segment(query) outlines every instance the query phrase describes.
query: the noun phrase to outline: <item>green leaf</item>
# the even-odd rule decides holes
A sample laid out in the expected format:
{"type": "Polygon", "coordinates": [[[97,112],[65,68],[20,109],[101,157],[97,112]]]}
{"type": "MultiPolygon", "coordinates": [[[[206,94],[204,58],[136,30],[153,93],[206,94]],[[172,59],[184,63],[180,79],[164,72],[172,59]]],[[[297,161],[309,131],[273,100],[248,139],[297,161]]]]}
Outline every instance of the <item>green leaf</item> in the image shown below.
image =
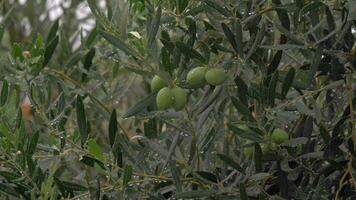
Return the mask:
{"type": "Polygon", "coordinates": [[[100,34],[111,44],[121,50],[128,55],[135,56],[139,55],[137,53],[123,41],[117,37],[114,36],[107,32],[103,31],[99,31],[100,34]]]}
{"type": "Polygon", "coordinates": [[[178,199],[191,198],[193,198],[208,197],[213,195],[217,193],[217,191],[211,190],[196,190],[198,191],[194,191],[182,192],[178,193],[174,196],[178,199]]]}
{"type": "Polygon", "coordinates": [[[201,62],[205,62],[205,58],[197,51],[191,47],[182,42],[178,41],[177,40],[176,45],[180,50],[183,53],[188,57],[191,58],[195,58],[201,61],[201,62]]]}
{"type": "MultiPolygon", "coordinates": [[[[90,68],[92,65],[93,59],[95,55],[96,52],[95,48],[91,48],[89,52],[85,55],[83,65],[84,69],[86,69],[88,73],[90,69],[90,68]]],[[[87,75],[88,74],[84,73],[82,75],[82,81],[84,81],[86,79],[87,75]]]]}
{"type": "Polygon", "coordinates": [[[85,42],[85,46],[88,48],[93,44],[94,40],[95,40],[98,33],[97,28],[94,28],[89,34],[85,42]]]}
{"type": "Polygon", "coordinates": [[[20,196],[19,192],[18,191],[17,192],[15,188],[11,186],[11,184],[2,183],[1,181],[0,186],[0,193],[2,193],[6,195],[11,195],[11,196],[19,198],[20,196]]]}
{"type": "Polygon", "coordinates": [[[237,127],[231,124],[228,124],[229,129],[239,136],[243,138],[247,139],[251,141],[257,142],[261,142],[262,140],[262,136],[255,132],[250,130],[245,130],[237,127]]]}
{"type": "Polygon", "coordinates": [[[285,98],[294,80],[295,74],[295,69],[293,68],[291,68],[288,72],[283,82],[281,95],[282,95],[283,98],[285,98]]]}
{"type": "Polygon", "coordinates": [[[319,8],[320,7],[326,5],[323,2],[319,1],[316,1],[312,2],[306,5],[301,9],[299,13],[298,20],[301,21],[301,18],[306,14],[319,8]]]}
{"type": "Polygon", "coordinates": [[[155,138],[157,138],[157,123],[155,118],[151,119],[150,119],[146,122],[144,122],[144,133],[146,137],[150,139],[155,138]]]}
{"type": "Polygon", "coordinates": [[[220,159],[228,165],[238,171],[244,174],[245,174],[245,172],[243,168],[237,163],[234,160],[227,156],[223,154],[217,154],[217,155],[219,158],[220,159]]]}
{"type": "Polygon", "coordinates": [[[35,152],[37,145],[39,137],[39,131],[36,131],[31,137],[29,141],[29,143],[27,147],[27,151],[26,152],[27,156],[31,157],[35,152]]]}
{"type": "Polygon", "coordinates": [[[22,55],[23,50],[20,44],[18,43],[14,43],[13,46],[12,50],[12,54],[15,59],[20,59],[18,60],[23,61],[24,59],[23,53],[22,55]]]}
{"type": "Polygon", "coordinates": [[[233,104],[238,111],[239,112],[243,115],[247,117],[248,119],[253,120],[254,120],[254,118],[251,113],[247,106],[246,106],[236,98],[235,97],[231,97],[231,100],[233,104]]]}
{"type": "Polygon", "coordinates": [[[88,137],[88,132],[87,121],[84,107],[82,99],[83,98],[79,95],[78,94],[76,101],[76,109],[77,121],[79,129],[79,130],[81,137],[81,142],[82,146],[84,145],[88,137]]]}
{"type": "Polygon", "coordinates": [[[0,106],[4,106],[7,100],[8,96],[8,82],[5,80],[4,79],[2,86],[0,100],[0,106]]]}
{"type": "Polygon", "coordinates": [[[127,185],[131,179],[132,178],[133,170],[132,166],[130,165],[126,165],[124,169],[123,184],[124,186],[128,186],[127,185]]]}
{"type": "Polygon", "coordinates": [[[105,170],[106,169],[104,163],[95,158],[88,154],[87,155],[83,155],[80,159],[79,161],[86,165],[91,167],[95,167],[95,163],[96,164],[101,167],[101,168],[105,170]]]}
{"type": "Polygon", "coordinates": [[[278,71],[275,71],[270,81],[268,88],[268,101],[270,106],[274,106],[275,102],[274,104],[276,94],[276,90],[278,79],[279,74],[278,71]]]}
{"type": "Polygon", "coordinates": [[[182,191],[182,183],[180,179],[180,175],[181,177],[179,170],[178,170],[176,161],[172,160],[170,160],[169,163],[170,170],[175,184],[176,186],[177,191],[180,192],[182,191]]]}
{"type": "Polygon", "coordinates": [[[52,40],[56,37],[59,26],[59,19],[57,19],[53,24],[51,27],[46,39],[46,46],[48,46],[52,40]]]}
{"type": "Polygon", "coordinates": [[[1,42],[5,32],[5,26],[2,24],[0,24],[0,44],[1,42]]]}
{"type": "Polygon", "coordinates": [[[108,134],[109,142],[110,146],[113,147],[115,140],[116,135],[118,131],[118,124],[117,119],[116,110],[114,109],[111,114],[109,122],[109,129],[108,133],[110,134],[108,134]]]}
{"type": "Polygon", "coordinates": [[[62,186],[67,190],[74,191],[86,191],[89,189],[87,188],[86,187],[76,183],[65,181],[61,181],[62,186]]]}
{"type": "Polygon", "coordinates": [[[101,161],[103,161],[104,158],[103,155],[102,151],[100,147],[95,140],[96,139],[89,139],[88,142],[88,149],[91,155],[92,155],[97,159],[101,161]]]}
{"type": "Polygon", "coordinates": [[[299,145],[306,144],[308,142],[308,138],[304,137],[297,137],[299,138],[294,138],[287,141],[281,144],[282,146],[295,147],[299,145]]]}
{"type": "Polygon", "coordinates": [[[226,17],[230,17],[231,15],[230,11],[225,8],[221,6],[217,3],[211,0],[205,0],[204,3],[208,5],[210,7],[214,9],[226,17]]]}
{"type": "Polygon", "coordinates": [[[185,9],[187,6],[189,1],[187,0],[176,0],[176,5],[177,3],[176,7],[178,8],[177,11],[178,13],[182,13],[185,9]]]}
{"type": "Polygon", "coordinates": [[[262,159],[261,159],[263,155],[262,152],[262,150],[260,144],[256,142],[254,145],[254,154],[255,168],[257,173],[260,172],[262,172],[262,159]]]}
{"type": "Polygon", "coordinates": [[[316,73],[320,64],[322,57],[323,52],[323,48],[321,44],[317,49],[313,56],[312,61],[310,68],[306,85],[309,87],[314,79],[316,73]]]}
{"type": "Polygon", "coordinates": [[[224,33],[234,50],[241,55],[237,46],[237,43],[235,39],[235,36],[228,26],[224,23],[221,24],[221,25],[224,33]]]}
{"type": "Polygon", "coordinates": [[[240,183],[240,199],[243,200],[248,200],[248,198],[245,187],[243,183],[240,183]]]}
{"type": "Polygon", "coordinates": [[[155,41],[156,36],[159,28],[160,22],[162,11],[161,7],[159,6],[156,12],[156,14],[152,21],[150,28],[148,32],[148,46],[151,50],[155,41]]]}
{"type": "Polygon", "coordinates": [[[140,101],[138,102],[133,106],[129,108],[123,116],[123,118],[127,118],[135,115],[141,112],[145,109],[150,105],[152,105],[155,101],[155,95],[153,94],[151,94],[149,95],[140,101]]]}
{"type": "Polygon", "coordinates": [[[240,20],[237,20],[234,24],[236,31],[236,37],[235,35],[237,46],[237,52],[239,53],[240,57],[243,57],[244,54],[243,49],[243,32],[241,22],[240,20]]]}
{"type": "Polygon", "coordinates": [[[55,36],[55,38],[49,42],[49,43],[46,47],[45,51],[44,56],[43,66],[46,66],[49,62],[58,44],[59,40],[59,36],[55,36]]]}

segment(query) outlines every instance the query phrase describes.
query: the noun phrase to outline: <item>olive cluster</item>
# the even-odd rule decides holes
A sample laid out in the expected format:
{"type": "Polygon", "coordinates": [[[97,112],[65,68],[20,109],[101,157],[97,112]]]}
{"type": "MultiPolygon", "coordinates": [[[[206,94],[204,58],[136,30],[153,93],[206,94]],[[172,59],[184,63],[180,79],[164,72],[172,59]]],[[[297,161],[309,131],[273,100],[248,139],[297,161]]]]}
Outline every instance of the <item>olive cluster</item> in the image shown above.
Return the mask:
{"type": "MultiPolygon", "coordinates": [[[[259,146],[261,146],[262,154],[267,154],[271,152],[274,144],[281,144],[288,140],[289,138],[289,134],[282,129],[278,128],[275,128],[270,136],[270,140],[272,143],[273,144],[269,143],[269,144],[264,143],[259,146]]],[[[249,146],[244,148],[244,154],[248,156],[252,156],[254,148],[253,146],[249,146]]]]}
{"type": "MultiPolygon", "coordinates": [[[[187,101],[187,95],[185,90],[180,87],[176,86],[170,86],[162,79],[159,76],[155,75],[151,82],[151,91],[155,93],[157,92],[156,102],[158,110],[164,110],[168,109],[172,107],[177,111],[181,110],[184,108],[187,101]]],[[[187,83],[190,88],[195,89],[202,87],[207,83],[214,86],[220,85],[224,82],[226,78],[226,74],[223,69],[219,68],[197,67],[188,72],[187,77],[187,83]]]]}

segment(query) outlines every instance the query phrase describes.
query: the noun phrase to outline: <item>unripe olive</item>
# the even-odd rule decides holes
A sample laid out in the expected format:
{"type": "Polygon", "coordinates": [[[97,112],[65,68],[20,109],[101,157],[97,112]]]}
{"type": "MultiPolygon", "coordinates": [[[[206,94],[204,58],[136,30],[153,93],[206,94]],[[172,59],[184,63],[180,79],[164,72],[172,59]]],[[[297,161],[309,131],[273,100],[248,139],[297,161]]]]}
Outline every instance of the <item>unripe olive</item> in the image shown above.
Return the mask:
{"type": "Polygon", "coordinates": [[[281,129],[277,128],[276,130],[275,128],[271,135],[271,140],[277,144],[280,144],[288,140],[289,138],[289,137],[288,133],[281,129]]]}
{"type": "Polygon", "coordinates": [[[226,79],[226,74],[223,69],[219,68],[215,68],[208,70],[205,75],[205,78],[208,83],[214,86],[216,86],[222,84],[226,79]]]}
{"type": "Polygon", "coordinates": [[[164,87],[168,86],[167,85],[166,82],[159,77],[159,76],[156,75],[152,78],[151,83],[151,91],[155,93],[156,92],[157,92],[164,87]]]}
{"type": "Polygon", "coordinates": [[[171,88],[167,87],[165,87],[160,90],[159,91],[156,98],[156,102],[158,110],[165,110],[169,108],[173,105],[174,101],[173,93],[172,92],[171,88]]]}
{"type": "Polygon", "coordinates": [[[191,88],[199,88],[204,86],[206,82],[205,78],[206,70],[207,72],[207,67],[198,67],[189,71],[187,75],[187,82],[191,88]]]}
{"type": "Polygon", "coordinates": [[[187,101],[187,96],[185,90],[179,87],[176,87],[172,89],[173,96],[174,100],[173,107],[176,111],[182,110],[184,108],[187,101]]]}
{"type": "Polygon", "coordinates": [[[260,147],[261,145],[261,150],[263,155],[267,154],[271,152],[271,147],[267,144],[261,144],[260,147]]]}

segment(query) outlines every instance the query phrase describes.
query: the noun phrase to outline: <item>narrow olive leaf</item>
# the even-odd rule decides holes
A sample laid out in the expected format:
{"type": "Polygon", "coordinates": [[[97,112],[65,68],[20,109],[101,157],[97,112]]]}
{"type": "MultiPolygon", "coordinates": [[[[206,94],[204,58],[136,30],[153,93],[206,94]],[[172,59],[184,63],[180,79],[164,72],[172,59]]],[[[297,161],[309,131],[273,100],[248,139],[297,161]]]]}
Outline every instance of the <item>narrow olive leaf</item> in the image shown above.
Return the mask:
{"type": "Polygon", "coordinates": [[[288,30],[284,27],[281,25],[277,23],[274,23],[274,26],[289,39],[295,43],[295,44],[300,45],[304,45],[304,42],[298,38],[288,30]]]}
{"type": "Polygon", "coordinates": [[[319,126],[320,134],[321,136],[324,141],[325,144],[329,144],[330,140],[331,142],[331,137],[326,129],[323,125],[321,125],[319,126]]]}
{"type": "MultiPolygon", "coordinates": [[[[289,31],[290,29],[290,23],[289,16],[287,11],[282,9],[276,9],[277,14],[279,19],[280,20],[282,25],[285,29],[289,31]]],[[[284,5],[281,3],[281,0],[272,0],[273,3],[276,4],[276,7],[282,6],[281,7],[284,5]]]]}
{"type": "Polygon", "coordinates": [[[180,192],[175,195],[175,198],[180,199],[191,198],[195,198],[208,197],[213,195],[219,192],[212,190],[195,190],[197,191],[180,192]]]}
{"type": "Polygon", "coordinates": [[[89,34],[85,42],[85,46],[88,48],[92,45],[95,40],[98,33],[97,28],[94,28],[89,34]]]}
{"type": "Polygon", "coordinates": [[[257,47],[261,42],[265,35],[265,29],[263,25],[258,31],[255,39],[254,42],[250,48],[247,54],[246,53],[245,61],[248,61],[249,59],[255,51],[257,47]]]}
{"type": "Polygon", "coordinates": [[[123,184],[124,186],[128,186],[127,185],[130,181],[132,177],[133,171],[133,169],[131,165],[126,165],[124,169],[123,184]]]}
{"type": "MultiPolygon", "coordinates": [[[[96,49],[95,48],[91,48],[89,52],[85,55],[83,63],[83,66],[86,71],[89,72],[90,68],[92,65],[93,59],[95,55],[96,51],[96,49]]],[[[87,78],[87,74],[85,73],[83,73],[82,76],[82,81],[83,81],[87,78]]]]}
{"type": "Polygon", "coordinates": [[[141,112],[146,109],[149,105],[152,105],[155,101],[155,95],[153,94],[151,94],[149,95],[140,101],[136,103],[136,104],[129,108],[123,116],[123,118],[127,118],[135,115],[141,112]]]}
{"type": "Polygon", "coordinates": [[[189,1],[187,0],[177,0],[176,3],[177,5],[175,6],[179,9],[178,10],[177,9],[178,13],[182,13],[185,9],[187,6],[189,1]]]}
{"type": "Polygon", "coordinates": [[[55,36],[55,38],[51,41],[49,43],[46,47],[44,55],[44,59],[43,64],[42,66],[46,66],[49,62],[58,44],[59,40],[59,36],[55,36]]]}
{"type": "Polygon", "coordinates": [[[235,80],[234,78],[235,85],[236,85],[238,89],[237,91],[237,95],[242,103],[246,106],[248,105],[247,95],[248,93],[248,87],[247,85],[242,78],[238,75],[237,74],[235,80]]]}
{"type": "Polygon", "coordinates": [[[118,127],[117,120],[116,110],[114,109],[111,114],[109,122],[109,129],[108,133],[109,143],[111,147],[114,145],[116,135],[118,131],[118,127]]]}
{"type": "Polygon", "coordinates": [[[157,122],[155,118],[151,119],[150,119],[146,122],[144,122],[144,133],[146,137],[150,139],[155,138],[157,138],[157,122]]]}
{"type": "Polygon", "coordinates": [[[245,174],[245,172],[243,168],[231,158],[223,154],[217,154],[217,155],[219,158],[221,160],[228,165],[238,171],[242,173],[243,174],[245,174]]]}
{"type": "Polygon", "coordinates": [[[4,79],[1,91],[0,102],[0,106],[4,106],[7,100],[8,96],[8,82],[5,80],[4,79]]]}
{"type": "Polygon", "coordinates": [[[98,20],[99,18],[99,21],[102,21],[102,14],[99,9],[99,8],[96,3],[96,0],[87,0],[88,5],[91,11],[98,20]]]}
{"type": "Polygon", "coordinates": [[[221,14],[225,16],[226,17],[230,17],[231,15],[230,11],[225,8],[221,6],[217,3],[211,0],[205,0],[204,2],[205,4],[219,12],[221,14]]]}
{"type": "Polygon", "coordinates": [[[204,11],[205,9],[206,4],[205,6],[205,4],[201,4],[198,6],[190,9],[186,9],[184,15],[185,17],[190,16],[194,16],[204,11]]]}
{"type": "Polygon", "coordinates": [[[20,59],[18,60],[23,61],[24,59],[23,53],[22,55],[23,50],[20,44],[18,43],[14,43],[12,48],[12,52],[11,52],[13,56],[16,59],[20,59]]]}
{"type": "Polygon", "coordinates": [[[301,18],[306,14],[314,10],[319,8],[320,7],[326,5],[320,1],[315,1],[313,2],[312,2],[306,5],[301,9],[299,13],[298,20],[301,21],[301,18]]]}
{"type": "Polygon", "coordinates": [[[66,189],[66,190],[73,191],[86,191],[89,189],[87,188],[86,187],[79,184],[78,184],[71,182],[65,181],[61,181],[61,182],[66,189]]]}
{"type": "Polygon", "coordinates": [[[162,11],[161,7],[160,5],[157,9],[156,14],[152,21],[151,25],[148,31],[148,46],[151,50],[155,41],[156,36],[159,28],[160,22],[162,11]]]}
{"type": "Polygon", "coordinates": [[[273,57],[272,61],[271,62],[268,66],[267,73],[268,77],[271,74],[276,70],[277,70],[278,67],[281,61],[283,53],[284,52],[280,50],[278,51],[277,51],[273,57]]]}
{"type": "Polygon", "coordinates": [[[232,96],[231,95],[231,100],[233,104],[238,111],[240,113],[248,118],[248,119],[253,120],[254,120],[254,118],[251,113],[247,106],[239,101],[238,99],[232,96]]]}
{"type": "Polygon", "coordinates": [[[4,24],[0,24],[0,44],[1,42],[5,32],[5,28],[4,24]]]}
{"type": "Polygon", "coordinates": [[[79,129],[79,130],[81,137],[81,142],[82,146],[84,145],[88,137],[88,132],[87,121],[84,107],[82,99],[83,98],[79,95],[78,94],[76,101],[76,109],[77,121],[79,129]]]}
{"type": "Polygon", "coordinates": [[[228,124],[229,129],[234,133],[243,138],[247,139],[251,141],[257,142],[261,142],[262,140],[262,136],[255,132],[250,130],[245,130],[237,127],[231,124],[228,124]]]}
{"type": "Polygon", "coordinates": [[[283,99],[285,98],[294,80],[295,74],[295,69],[293,68],[291,68],[288,72],[283,82],[282,89],[282,90],[281,94],[283,99]]]}
{"type": "Polygon", "coordinates": [[[216,183],[218,182],[218,178],[213,174],[209,172],[205,171],[197,171],[195,172],[196,174],[197,175],[201,177],[199,178],[205,180],[203,181],[207,181],[211,182],[216,183]]]}
{"type": "Polygon", "coordinates": [[[79,161],[88,166],[92,167],[96,166],[94,165],[96,164],[100,167],[105,170],[106,169],[104,163],[95,158],[88,154],[83,156],[82,156],[79,161]]]}
{"type": "Polygon", "coordinates": [[[255,168],[257,173],[260,172],[262,172],[262,150],[260,144],[256,142],[254,145],[254,154],[255,168]]]}
{"type": "Polygon", "coordinates": [[[237,54],[238,52],[239,54],[238,46],[237,48],[237,43],[235,39],[235,36],[228,26],[224,23],[221,24],[221,25],[224,33],[231,45],[237,54]]]}
{"type": "Polygon", "coordinates": [[[323,48],[322,45],[319,45],[314,54],[312,60],[312,64],[311,62],[310,68],[306,85],[309,86],[311,86],[310,85],[314,79],[316,73],[320,64],[322,57],[323,52],[323,48]]]}
{"type": "Polygon", "coordinates": [[[237,46],[237,52],[239,53],[240,57],[243,57],[243,32],[241,22],[240,20],[237,20],[234,24],[236,31],[236,36],[235,34],[237,46]]]}
{"type": "Polygon", "coordinates": [[[39,131],[36,131],[31,137],[28,144],[26,153],[27,155],[27,156],[31,157],[35,152],[37,145],[39,137],[39,131]]]}
{"type": "Polygon", "coordinates": [[[276,70],[272,77],[269,84],[268,89],[268,94],[267,98],[270,106],[274,106],[275,98],[276,94],[276,90],[278,79],[279,74],[276,70]]]}
{"type": "Polygon", "coordinates": [[[48,46],[52,40],[56,37],[59,26],[59,19],[57,19],[53,24],[51,27],[46,39],[46,46],[48,46]]]}
{"type": "Polygon", "coordinates": [[[139,55],[131,48],[123,41],[120,38],[116,37],[109,33],[104,31],[99,31],[99,32],[108,42],[124,52],[128,55],[135,56],[139,55]]]}
{"type": "Polygon", "coordinates": [[[180,179],[180,173],[177,167],[177,165],[176,161],[172,160],[170,160],[169,163],[170,170],[175,184],[176,186],[177,192],[181,192],[182,190],[182,183],[180,179]]]}
{"type": "Polygon", "coordinates": [[[90,154],[92,155],[97,159],[101,161],[104,159],[103,154],[101,148],[98,143],[97,143],[95,139],[89,139],[88,142],[88,149],[90,154]]]}
{"type": "Polygon", "coordinates": [[[287,141],[281,144],[282,146],[295,147],[299,145],[302,145],[307,143],[308,142],[308,138],[304,137],[297,137],[299,138],[294,138],[287,141]]]}
{"type": "Polygon", "coordinates": [[[15,188],[10,185],[12,184],[4,183],[1,182],[0,185],[0,193],[1,193],[12,196],[13,197],[20,198],[20,194],[19,193],[15,188]]]}
{"type": "Polygon", "coordinates": [[[243,200],[248,200],[248,195],[247,195],[244,183],[240,183],[240,199],[243,200]]]}
{"type": "Polygon", "coordinates": [[[176,45],[180,50],[183,53],[188,57],[193,58],[195,58],[201,61],[201,62],[205,62],[206,61],[204,57],[197,51],[191,47],[182,42],[178,41],[177,40],[176,45]]]}

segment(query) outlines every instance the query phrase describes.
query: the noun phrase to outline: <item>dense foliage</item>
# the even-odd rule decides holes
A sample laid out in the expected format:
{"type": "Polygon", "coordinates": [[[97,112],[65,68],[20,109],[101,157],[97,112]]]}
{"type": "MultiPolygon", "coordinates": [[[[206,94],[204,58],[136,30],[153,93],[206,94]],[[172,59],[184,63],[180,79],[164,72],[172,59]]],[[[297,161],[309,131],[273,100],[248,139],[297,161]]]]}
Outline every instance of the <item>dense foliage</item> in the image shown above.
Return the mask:
{"type": "Polygon", "coordinates": [[[355,158],[356,130],[355,119],[356,95],[355,91],[356,75],[356,2],[352,0],[201,0],[98,0],[76,1],[61,2],[57,7],[63,14],[53,17],[47,1],[1,1],[0,52],[0,199],[225,199],[356,199],[356,163],[355,158]],[[78,9],[91,10],[86,16],[78,15],[78,9]],[[94,28],[82,28],[95,20],[94,28]]]}

